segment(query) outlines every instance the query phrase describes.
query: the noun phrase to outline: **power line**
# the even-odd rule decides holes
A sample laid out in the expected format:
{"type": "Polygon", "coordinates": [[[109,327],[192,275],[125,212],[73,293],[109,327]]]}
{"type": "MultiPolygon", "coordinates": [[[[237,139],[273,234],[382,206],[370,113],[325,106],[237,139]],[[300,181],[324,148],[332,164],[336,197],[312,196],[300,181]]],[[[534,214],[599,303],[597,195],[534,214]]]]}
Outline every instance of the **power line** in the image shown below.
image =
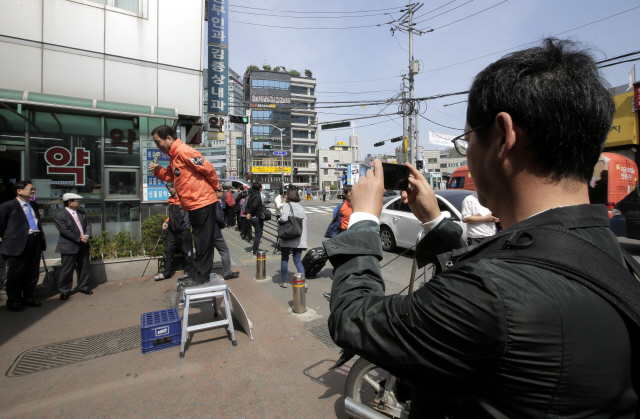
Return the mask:
{"type": "Polygon", "coordinates": [[[366,94],[371,93],[390,92],[394,92],[397,90],[393,89],[388,89],[384,90],[365,91],[359,92],[346,92],[334,91],[336,92],[330,91],[317,91],[316,89],[316,93],[320,93],[324,94],[328,93],[335,94],[339,93],[342,94],[366,94]]]}
{"type": "Polygon", "coordinates": [[[297,27],[285,26],[271,25],[261,24],[250,22],[245,22],[228,19],[231,22],[250,25],[257,26],[277,28],[291,29],[302,30],[340,30],[353,29],[373,27],[380,27],[387,24],[389,24],[392,22],[385,22],[378,24],[357,26],[341,27],[297,27]]]}
{"type": "Polygon", "coordinates": [[[355,83],[364,82],[375,81],[391,79],[396,78],[400,78],[403,76],[393,76],[391,77],[387,77],[375,79],[362,80],[346,81],[338,81],[330,82],[324,81],[321,83],[326,84],[330,84],[349,83],[355,83]]]}
{"type": "Polygon", "coordinates": [[[230,7],[238,8],[242,8],[256,10],[268,11],[289,13],[306,14],[331,14],[331,13],[335,14],[337,13],[346,14],[365,13],[381,11],[386,11],[402,9],[405,6],[400,6],[392,8],[381,9],[377,9],[362,11],[338,11],[334,12],[322,11],[307,11],[303,12],[299,11],[292,11],[278,10],[259,8],[244,6],[234,5],[230,5],[230,7]]]}
{"type": "Polygon", "coordinates": [[[638,58],[626,60],[614,63],[609,64],[607,65],[597,67],[599,68],[604,68],[613,66],[625,63],[632,62],[640,60],[640,57],[638,57],[638,58]]]}
{"type": "Polygon", "coordinates": [[[359,18],[375,16],[388,15],[390,16],[390,12],[384,13],[369,14],[365,15],[345,16],[295,16],[279,15],[262,13],[258,13],[239,11],[233,11],[233,13],[236,13],[252,15],[274,17],[286,18],[305,19],[332,19],[355,18],[359,18]]]}
{"type": "Polygon", "coordinates": [[[457,130],[464,131],[464,129],[455,128],[443,125],[433,121],[428,118],[427,118],[421,114],[419,114],[419,116],[428,121],[432,123],[446,128],[451,129],[457,130]]]}
{"type": "Polygon", "coordinates": [[[621,55],[607,59],[599,61],[595,64],[601,64],[606,62],[613,61],[618,59],[623,58],[634,55],[639,54],[640,54],[640,51],[636,51],[636,52],[629,53],[621,55]]]}
{"type": "MultiPolygon", "coordinates": [[[[415,23],[416,24],[420,24],[427,21],[443,15],[457,9],[466,5],[470,3],[475,0],[470,0],[460,5],[436,15],[415,23]]],[[[423,14],[421,17],[424,16],[423,14]]]]}
{"type": "Polygon", "coordinates": [[[510,0],[503,0],[503,1],[487,8],[475,13],[455,21],[449,23],[439,27],[433,29],[433,30],[437,30],[454,24],[462,21],[482,13],[509,1],[510,0]]]}
{"type": "MultiPolygon", "coordinates": [[[[455,66],[473,61],[519,48],[540,42],[538,40],[530,42],[506,49],[484,55],[449,65],[429,70],[425,70],[424,73],[434,72],[440,70],[449,68],[455,66]]],[[[632,8],[609,16],[601,19],[596,20],[580,26],[561,32],[551,35],[554,37],[594,24],[626,13],[633,10],[640,8],[640,5],[632,8]]]]}
{"type": "MultiPolygon", "coordinates": [[[[450,4],[455,2],[457,0],[452,0],[437,8],[431,10],[421,15],[422,16],[415,17],[415,19],[420,19],[420,18],[425,16],[446,6],[450,4]]],[[[474,0],[470,0],[472,1],[474,0]]]]}
{"type": "Polygon", "coordinates": [[[345,118],[333,121],[330,121],[318,122],[319,125],[332,123],[341,122],[345,122],[357,120],[374,118],[387,116],[396,115],[398,114],[396,113],[391,113],[389,114],[379,114],[375,115],[358,117],[354,118],[345,118]]]}

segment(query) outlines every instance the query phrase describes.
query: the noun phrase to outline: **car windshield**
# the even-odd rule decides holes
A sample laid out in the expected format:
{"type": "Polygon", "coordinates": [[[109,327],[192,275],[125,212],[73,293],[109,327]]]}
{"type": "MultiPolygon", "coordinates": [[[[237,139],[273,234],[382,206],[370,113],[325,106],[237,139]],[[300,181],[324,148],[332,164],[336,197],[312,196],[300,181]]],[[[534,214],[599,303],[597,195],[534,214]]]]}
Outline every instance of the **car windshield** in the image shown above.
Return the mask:
{"type": "Polygon", "coordinates": [[[462,204],[464,200],[471,193],[463,193],[457,194],[447,194],[447,196],[442,195],[442,196],[461,213],[462,211],[462,204]]]}

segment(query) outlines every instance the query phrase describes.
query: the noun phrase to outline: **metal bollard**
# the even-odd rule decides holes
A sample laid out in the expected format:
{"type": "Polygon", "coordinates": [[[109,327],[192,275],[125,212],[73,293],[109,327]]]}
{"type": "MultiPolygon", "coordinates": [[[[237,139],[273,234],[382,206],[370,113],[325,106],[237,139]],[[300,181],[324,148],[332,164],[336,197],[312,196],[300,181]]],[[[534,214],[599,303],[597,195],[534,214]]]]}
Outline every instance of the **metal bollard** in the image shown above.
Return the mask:
{"type": "Polygon", "coordinates": [[[260,250],[257,253],[256,278],[255,276],[256,281],[257,280],[262,280],[266,279],[266,251],[260,250]]]}
{"type": "Polygon", "coordinates": [[[300,273],[296,273],[293,277],[293,312],[296,313],[301,314],[306,312],[306,301],[305,278],[304,274],[300,273]]]}

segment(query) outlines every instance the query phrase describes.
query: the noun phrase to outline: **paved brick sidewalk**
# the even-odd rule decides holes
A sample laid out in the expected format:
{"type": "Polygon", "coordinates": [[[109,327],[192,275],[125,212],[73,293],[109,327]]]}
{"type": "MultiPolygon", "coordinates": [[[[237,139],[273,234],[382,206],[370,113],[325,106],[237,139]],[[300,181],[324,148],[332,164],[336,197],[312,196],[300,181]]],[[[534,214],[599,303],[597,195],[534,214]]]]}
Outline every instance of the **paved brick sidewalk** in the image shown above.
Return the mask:
{"type": "MultiPolygon", "coordinates": [[[[240,329],[236,333],[238,346],[233,348],[225,330],[217,329],[195,333],[183,359],[179,359],[179,348],[171,348],[144,355],[137,349],[20,377],[0,376],[0,418],[256,418],[325,418],[344,417],[342,392],[347,371],[327,371],[338,355],[325,347],[257,283],[241,270],[241,277],[227,282],[245,308],[254,326],[252,342],[240,329]]],[[[20,313],[9,313],[4,306],[0,307],[0,369],[6,372],[20,353],[37,346],[138,325],[141,313],[167,308],[167,293],[176,286],[173,280],[158,281],[139,279],[106,283],[94,289],[95,295],[74,294],[67,302],[60,301],[56,295],[44,300],[41,308],[32,308],[20,313]]],[[[192,311],[194,320],[212,312],[209,305],[199,314],[197,308],[192,311]]]]}

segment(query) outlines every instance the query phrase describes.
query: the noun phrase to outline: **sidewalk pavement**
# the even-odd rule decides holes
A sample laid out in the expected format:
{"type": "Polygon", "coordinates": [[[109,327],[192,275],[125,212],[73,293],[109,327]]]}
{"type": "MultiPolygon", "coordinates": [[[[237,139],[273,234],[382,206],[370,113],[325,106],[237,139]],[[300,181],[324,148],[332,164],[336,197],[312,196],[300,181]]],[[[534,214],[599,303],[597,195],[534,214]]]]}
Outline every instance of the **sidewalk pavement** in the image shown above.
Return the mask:
{"type": "MultiPolygon", "coordinates": [[[[296,319],[241,268],[239,278],[226,282],[243,305],[253,325],[253,342],[241,329],[236,328],[237,347],[233,347],[224,328],[196,332],[187,346],[184,359],[179,359],[179,346],[142,355],[140,348],[18,377],[0,376],[0,418],[219,418],[345,418],[342,394],[347,370],[327,371],[339,354],[328,349],[304,328],[304,324],[296,319]]],[[[147,277],[100,284],[91,296],[75,293],[68,301],[60,301],[57,294],[43,300],[43,306],[15,314],[0,306],[0,346],[1,350],[0,369],[6,372],[21,353],[34,347],[139,325],[141,313],[168,308],[168,295],[175,291],[175,278],[157,282],[147,277]]],[[[212,316],[212,308],[206,304],[190,311],[190,321],[212,316]]]]}

